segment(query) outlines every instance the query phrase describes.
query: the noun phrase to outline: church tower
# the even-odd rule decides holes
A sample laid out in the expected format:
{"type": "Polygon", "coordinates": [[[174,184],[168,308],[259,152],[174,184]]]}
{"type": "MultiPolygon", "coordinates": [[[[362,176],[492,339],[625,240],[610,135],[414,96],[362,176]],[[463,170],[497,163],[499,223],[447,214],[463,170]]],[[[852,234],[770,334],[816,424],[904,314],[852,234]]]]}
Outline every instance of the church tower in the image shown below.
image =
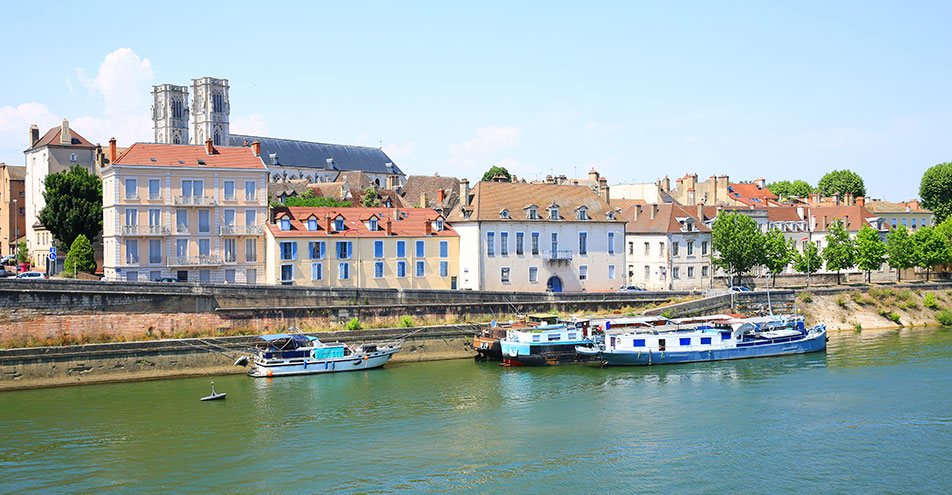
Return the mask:
{"type": "Polygon", "coordinates": [[[193,144],[204,144],[206,139],[211,138],[215,146],[229,146],[229,122],[230,106],[228,93],[229,89],[228,80],[205,77],[192,80],[192,88],[193,144]]]}
{"type": "Polygon", "coordinates": [[[179,86],[168,84],[153,86],[152,97],[152,107],[154,134],[155,143],[174,144],[187,144],[189,140],[188,122],[189,118],[188,111],[188,90],[186,86],[179,86]]]}

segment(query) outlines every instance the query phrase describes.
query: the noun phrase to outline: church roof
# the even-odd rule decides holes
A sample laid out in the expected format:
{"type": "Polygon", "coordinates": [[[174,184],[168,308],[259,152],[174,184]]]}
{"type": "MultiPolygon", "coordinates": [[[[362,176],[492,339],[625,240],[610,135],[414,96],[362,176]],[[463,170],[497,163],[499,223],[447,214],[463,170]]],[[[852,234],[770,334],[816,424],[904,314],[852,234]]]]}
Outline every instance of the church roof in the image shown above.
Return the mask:
{"type": "Polygon", "coordinates": [[[372,173],[405,175],[382,149],[370,147],[332,144],[244,135],[231,134],[230,139],[230,146],[246,146],[256,140],[261,144],[261,159],[268,166],[281,166],[343,171],[360,171],[372,173]],[[332,160],[333,168],[329,167],[328,160],[332,160]],[[387,163],[392,164],[389,169],[387,163]]]}

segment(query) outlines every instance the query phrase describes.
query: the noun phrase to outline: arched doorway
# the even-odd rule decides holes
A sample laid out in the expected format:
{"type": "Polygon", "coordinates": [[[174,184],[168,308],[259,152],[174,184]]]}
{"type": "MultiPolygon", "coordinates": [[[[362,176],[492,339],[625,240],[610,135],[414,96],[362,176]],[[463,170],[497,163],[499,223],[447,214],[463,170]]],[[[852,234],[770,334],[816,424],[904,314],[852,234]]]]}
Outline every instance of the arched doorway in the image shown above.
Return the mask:
{"type": "Polygon", "coordinates": [[[551,276],[547,282],[547,290],[553,292],[562,292],[562,280],[557,276],[551,276]]]}

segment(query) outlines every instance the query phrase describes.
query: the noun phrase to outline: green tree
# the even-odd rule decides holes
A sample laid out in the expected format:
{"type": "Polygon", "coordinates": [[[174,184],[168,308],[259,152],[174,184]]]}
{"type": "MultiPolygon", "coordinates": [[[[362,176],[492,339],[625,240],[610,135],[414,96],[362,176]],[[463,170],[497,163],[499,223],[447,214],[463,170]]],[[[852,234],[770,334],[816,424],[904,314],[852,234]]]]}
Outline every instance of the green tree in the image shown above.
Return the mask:
{"type": "Polygon", "coordinates": [[[796,180],[792,181],[782,180],[767,185],[768,190],[782,198],[788,198],[792,196],[801,197],[807,197],[813,192],[814,188],[808,183],[802,180],[796,180]]]}
{"type": "Polygon", "coordinates": [[[931,227],[921,227],[912,237],[914,247],[914,256],[916,265],[927,270],[927,280],[929,280],[930,273],[933,268],[940,265],[948,264],[952,255],[949,244],[946,240],[931,227]]]}
{"type": "Polygon", "coordinates": [[[855,266],[855,248],[853,240],[849,237],[849,233],[842,227],[842,221],[838,220],[829,225],[829,232],[826,238],[828,244],[823,250],[822,254],[828,270],[836,270],[837,274],[837,284],[840,284],[840,271],[855,266]]]}
{"type": "Polygon", "coordinates": [[[380,205],[380,201],[374,188],[369,186],[366,190],[362,200],[362,206],[369,208],[377,207],[380,205]]]}
{"type": "Polygon", "coordinates": [[[492,181],[496,175],[501,175],[506,177],[506,182],[511,181],[511,175],[506,168],[498,166],[493,166],[486,172],[484,174],[481,180],[484,181],[492,181]]]}
{"type": "Polygon", "coordinates": [[[39,214],[39,220],[52,234],[58,243],[61,250],[65,251],[79,235],[84,235],[92,242],[102,233],[103,212],[101,180],[93,174],[89,174],[84,168],[77,165],[65,171],[49,175],[44,179],[45,189],[43,194],[46,205],[39,214]]]}
{"type": "Polygon", "coordinates": [[[837,194],[842,197],[849,193],[855,196],[865,196],[866,191],[863,180],[859,175],[847,169],[842,170],[836,170],[828,173],[821,178],[817,186],[818,191],[824,196],[830,196],[837,194]]]}
{"type": "Polygon", "coordinates": [[[29,252],[26,241],[22,241],[18,243],[16,255],[18,263],[28,263],[30,259],[29,256],[29,252]]]}
{"type": "Polygon", "coordinates": [[[722,268],[731,276],[740,276],[747,272],[756,265],[760,264],[762,256],[764,241],[755,221],[750,217],[741,213],[729,211],[722,211],[717,217],[712,228],[712,245],[714,252],[712,256],[712,263],[722,268]]]}
{"type": "MultiPolygon", "coordinates": [[[[761,262],[773,276],[774,275],[781,273],[791,261],[793,254],[793,248],[784,235],[780,231],[772,230],[766,233],[763,237],[763,250],[761,254],[761,262]]],[[[772,283],[776,284],[776,277],[772,283]]]]}
{"type": "Polygon", "coordinates": [[[795,270],[801,273],[810,274],[816,273],[822,266],[822,260],[820,256],[819,250],[813,242],[808,242],[804,244],[803,253],[794,250],[793,259],[793,265],[795,270]]]}
{"type": "Polygon", "coordinates": [[[304,207],[351,207],[352,202],[348,201],[337,200],[333,198],[323,197],[316,197],[306,198],[293,196],[287,198],[284,205],[277,204],[271,206],[304,207]]]}
{"type": "Polygon", "coordinates": [[[81,234],[74,240],[71,246],[64,262],[64,269],[67,273],[74,274],[79,271],[90,273],[95,273],[97,266],[93,248],[87,237],[81,234]]]}
{"type": "Polygon", "coordinates": [[[940,223],[952,214],[952,162],[938,164],[926,170],[921,180],[919,194],[922,200],[921,206],[933,212],[935,222],[940,223]]]}
{"type": "Polygon", "coordinates": [[[855,239],[856,255],[856,265],[861,269],[866,271],[866,281],[871,283],[871,270],[879,269],[885,261],[886,247],[883,243],[878,232],[867,225],[862,227],[855,239]]]}
{"type": "Polygon", "coordinates": [[[897,281],[901,281],[901,271],[916,265],[916,260],[915,245],[904,225],[900,225],[890,231],[887,235],[887,239],[886,248],[888,257],[887,261],[890,267],[897,270],[897,281]]]}

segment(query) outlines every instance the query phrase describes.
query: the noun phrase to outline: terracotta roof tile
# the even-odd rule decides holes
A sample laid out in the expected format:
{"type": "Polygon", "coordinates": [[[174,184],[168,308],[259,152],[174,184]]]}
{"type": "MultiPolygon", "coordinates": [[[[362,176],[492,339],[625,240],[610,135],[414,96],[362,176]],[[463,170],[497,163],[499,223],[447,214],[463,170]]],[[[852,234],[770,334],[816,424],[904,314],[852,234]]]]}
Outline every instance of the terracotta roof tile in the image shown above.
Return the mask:
{"type": "Polygon", "coordinates": [[[692,218],[694,222],[696,231],[705,232],[711,231],[697,216],[696,209],[692,213],[691,208],[672,203],[663,203],[656,205],[642,205],[634,204],[622,210],[622,216],[628,221],[626,225],[626,232],[633,233],[665,233],[682,232],[683,226],[679,219],[692,218]],[[653,219],[651,215],[651,208],[657,209],[653,219]]]}
{"type": "Polygon", "coordinates": [[[255,169],[266,170],[260,158],[255,156],[250,148],[236,147],[214,147],[214,154],[208,155],[203,145],[184,145],[141,143],[136,143],[131,146],[116,160],[115,165],[157,166],[162,167],[193,167],[255,169]]]}
{"type": "MultiPolygon", "coordinates": [[[[268,228],[275,238],[310,237],[340,238],[371,237],[387,237],[386,230],[387,221],[389,220],[393,236],[412,237],[422,237],[428,235],[425,223],[442,217],[432,210],[420,208],[361,208],[301,207],[283,207],[275,209],[275,219],[290,216],[290,231],[281,231],[280,225],[268,224],[268,228]],[[332,224],[330,233],[326,229],[328,219],[331,223],[338,216],[343,217],[347,231],[335,232],[332,224]],[[379,231],[370,231],[363,221],[375,213],[379,218],[379,231]],[[318,219],[318,231],[307,231],[306,220],[313,215],[318,219]]],[[[447,221],[442,232],[434,228],[430,230],[430,237],[456,237],[457,233],[447,221]]]]}
{"type": "Polygon", "coordinates": [[[588,216],[592,221],[608,221],[607,213],[615,210],[587,186],[573,185],[533,184],[498,182],[478,182],[471,191],[471,202],[469,206],[456,208],[448,215],[451,220],[463,220],[462,208],[471,209],[473,213],[468,220],[502,220],[500,214],[501,210],[509,210],[511,220],[526,221],[525,209],[530,205],[537,205],[540,220],[548,220],[548,209],[551,204],[558,204],[560,211],[560,215],[564,221],[575,221],[575,210],[583,206],[587,208],[588,216]]]}

